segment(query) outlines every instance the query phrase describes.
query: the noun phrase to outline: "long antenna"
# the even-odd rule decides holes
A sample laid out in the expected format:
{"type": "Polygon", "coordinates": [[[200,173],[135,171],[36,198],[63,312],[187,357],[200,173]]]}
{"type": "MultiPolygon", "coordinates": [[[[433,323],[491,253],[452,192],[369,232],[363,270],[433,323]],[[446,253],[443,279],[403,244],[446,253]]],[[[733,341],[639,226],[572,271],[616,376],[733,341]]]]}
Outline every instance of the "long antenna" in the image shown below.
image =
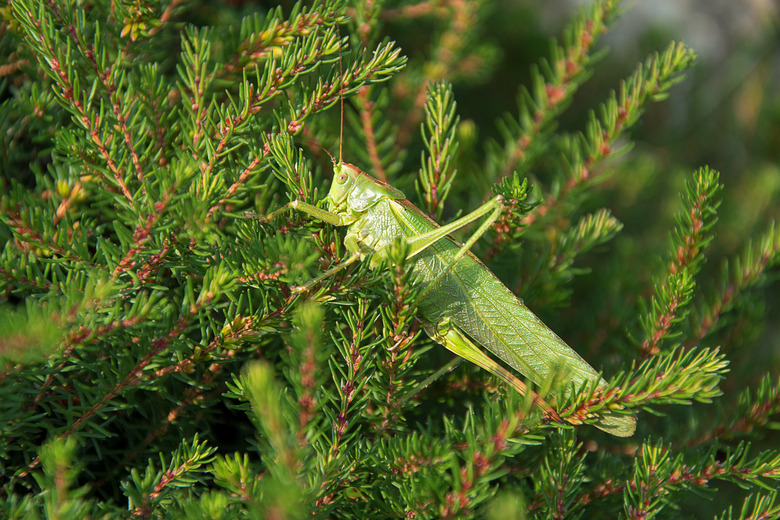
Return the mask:
{"type": "MultiPolygon", "coordinates": [[[[340,86],[340,129],[339,152],[339,163],[341,163],[343,158],[343,146],[344,124],[344,101],[343,86],[340,86]]],[[[343,83],[343,66],[341,46],[340,28],[337,21],[336,25],[339,45],[339,67],[340,79],[343,83]]]]}

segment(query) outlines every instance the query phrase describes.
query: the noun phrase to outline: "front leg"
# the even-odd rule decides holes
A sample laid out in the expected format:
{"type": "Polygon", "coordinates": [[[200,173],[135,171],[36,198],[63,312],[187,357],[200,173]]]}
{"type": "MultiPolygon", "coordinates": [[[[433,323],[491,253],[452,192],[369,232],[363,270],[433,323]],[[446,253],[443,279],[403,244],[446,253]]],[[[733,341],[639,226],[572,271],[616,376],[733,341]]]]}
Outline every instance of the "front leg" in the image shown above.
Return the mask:
{"type": "Polygon", "coordinates": [[[343,214],[335,213],[319,208],[311,204],[298,200],[293,200],[280,208],[272,212],[265,216],[260,216],[256,218],[262,222],[269,222],[281,214],[289,210],[293,210],[300,211],[319,220],[335,226],[343,226],[351,224],[355,221],[355,217],[343,214]]]}
{"type": "Polygon", "coordinates": [[[304,284],[300,286],[297,286],[292,289],[292,293],[300,294],[306,292],[313,286],[321,281],[326,279],[358,260],[361,256],[359,252],[352,253],[352,254],[343,261],[330,268],[320,275],[304,284]]]}
{"type": "MultiPolygon", "coordinates": [[[[343,226],[351,224],[355,221],[355,218],[345,214],[336,213],[327,211],[305,202],[297,200],[293,200],[280,208],[263,217],[254,217],[262,222],[269,222],[281,214],[287,211],[292,210],[300,211],[319,220],[335,226],[343,226]]],[[[353,263],[360,258],[361,254],[354,252],[343,261],[327,270],[321,275],[303,285],[293,288],[292,291],[298,294],[305,292],[317,283],[331,276],[340,270],[353,263]]],[[[345,242],[346,247],[352,251],[350,244],[345,242]]]]}

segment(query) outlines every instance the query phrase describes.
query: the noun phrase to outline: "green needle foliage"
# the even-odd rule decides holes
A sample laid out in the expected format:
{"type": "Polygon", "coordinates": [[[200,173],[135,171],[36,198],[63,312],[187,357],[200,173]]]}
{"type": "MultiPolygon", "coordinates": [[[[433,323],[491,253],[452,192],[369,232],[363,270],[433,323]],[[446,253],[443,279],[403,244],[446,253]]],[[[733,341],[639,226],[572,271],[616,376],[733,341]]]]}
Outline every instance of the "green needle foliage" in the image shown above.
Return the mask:
{"type": "Polygon", "coordinates": [[[530,79],[493,128],[480,130],[459,111],[458,89],[501,74],[499,49],[486,37],[492,5],[486,2],[375,2],[324,0],[272,9],[170,0],[141,2],[12,0],[0,10],[0,141],[2,145],[0,291],[0,516],[7,518],[592,518],[769,518],[778,516],[780,373],[776,326],[765,333],[780,256],[780,231],[766,215],[742,235],[742,254],[718,246],[720,203],[741,204],[745,195],[708,166],[662,177],[631,149],[630,132],[653,104],[668,98],[696,60],[691,48],[676,42],[649,56],[575,126],[563,118],[607,51],[598,39],[620,19],[620,1],[596,0],[583,9],[530,70],[530,79]],[[564,423],[544,422],[542,412],[490,374],[465,363],[452,370],[452,356],[422,334],[414,313],[419,296],[402,243],[373,271],[366,259],[300,292],[293,291],[346,257],[340,230],[292,211],[270,222],[258,218],[295,199],[318,205],[329,187],[331,163],[324,149],[404,190],[421,209],[440,221],[473,209],[494,193],[503,195],[508,207],[473,252],[606,378],[607,388],[581,388],[553,404],[564,423]],[[637,414],[638,432],[629,439],[612,438],[589,426],[606,410],[637,414]]]}

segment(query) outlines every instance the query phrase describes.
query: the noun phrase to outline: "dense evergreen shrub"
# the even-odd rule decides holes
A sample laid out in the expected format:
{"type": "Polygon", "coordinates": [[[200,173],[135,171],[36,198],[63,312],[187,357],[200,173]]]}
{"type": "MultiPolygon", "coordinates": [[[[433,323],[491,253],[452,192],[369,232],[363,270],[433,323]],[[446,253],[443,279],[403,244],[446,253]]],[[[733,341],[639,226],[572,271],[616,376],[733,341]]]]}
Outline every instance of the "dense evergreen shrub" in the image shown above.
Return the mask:
{"type": "Polygon", "coordinates": [[[769,518],[779,516],[777,422],[780,400],[776,284],[780,231],[772,224],[778,172],[769,160],[757,175],[725,182],[712,167],[675,164],[662,149],[631,149],[631,132],[649,107],[665,99],[695,62],[695,53],[683,43],[670,43],[637,64],[621,83],[586,93],[581,88],[603,63],[602,35],[620,21],[620,1],[596,0],[581,10],[550,47],[541,47],[534,11],[461,0],[402,2],[328,0],[273,9],[248,2],[13,0],[2,8],[0,84],[2,171],[0,285],[0,511],[4,518],[519,518],[668,517],[769,518]],[[494,192],[523,193],[473,249],[475,254],[609,381],[607,389],[583,388],[552,401],[563,422],[545,421],[538,409],[484,370],[465,362],[449,372],[452,355],[425,336],[414,316],[419,291],[400,247],[376,270],[360,262],[298,293],[291,290],[344,258],[343,231],[293,211],[268,222],[258,218],[295,199],[317,204],[328,191],[332,166],[325,149],[397,187],[440,223],[476,208],[494,192]],[[618,440],[590,426],[606,410],[637,415],[635,436],[618,440]],[[528,37],[522,53],[497,44],[512,30],[528,37]],[[721,200],[732,218],[718,222],[721,200]]]}

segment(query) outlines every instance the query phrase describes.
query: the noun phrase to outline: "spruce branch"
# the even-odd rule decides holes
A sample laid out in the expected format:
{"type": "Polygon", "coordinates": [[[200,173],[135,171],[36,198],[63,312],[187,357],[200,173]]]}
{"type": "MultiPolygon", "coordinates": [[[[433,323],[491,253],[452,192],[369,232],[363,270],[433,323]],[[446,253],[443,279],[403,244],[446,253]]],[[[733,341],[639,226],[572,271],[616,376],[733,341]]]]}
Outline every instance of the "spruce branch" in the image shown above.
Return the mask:
{"type": "MultiPolygon", "coordinates": [[[[190,387],[187,391],[182,401],[165,414],[165,418],[161,422],[160,426],[151,431],[135,449],[124,456],[122,467],[131,464],[140,454],[146,450],[156,441],[162,438],[169,431],[170,427],[179,421],[191,407],[198,405],[200,402],[204,402],[209,394],[200,389],[195,387],[190,387]]],[[[95,483],[95,488],[100,488],[106,485],[110,478],[114,478],[121,468],[117,466],[112,472],[102,479],[95,483]]],[[[209,385],[221,370],[217,367],[200,381],[204,386],[209,385]]],[[[216,392],[209,392],[213,394],[216,392]]]]}
{"type": "MultiPolygon", "coordinates": [[[[214,477],[214,481],[217,485],[226,489],[235,497],[234,503],[239,506],[242,502],[254,505],[260,495],[261,481],[255,471],[249,457],[248,453],[240,454],[235,452],[232,456],[228,455],[215,457],[211,470],[214,477]]],[[[238,511],[239,507],[235,507],[234,513],[238,511]]]]}
{"type": "Polygon", "coordinates": [[[688,306],[692,299],[695,286],[695,282],[686,268],[679,272],[671,273],[663,284],[655,285],[656,293],[651,302],[650,310],[643,315],[642,323],[647,336],[640,347],[642,358],[649,358],[661,351],[661,341],[674,339],[683,333],[677,327],[683,322],[689,311],[688,306]]]}
{"type": "Polygon", "coordinates": [[[120,328],[131,328],[137,325],[143,321],[144,316],[136,316],[119,321],[115,321],[106,325],[94,328],[82,326],[70,332],[65,338],[60,347],[61,353],[60,358],[62,359],[56,367],[46,378],[44,382],[39,389],[37,394],[30,406],[30,411],[37,409],[41,402],[47,395],[52,385],[56,382],[61,370],[70,362],[70,358],[76,348],[89,342],[95,342],[120,328]]]}
{"type": "Polygon", "coordinates": [[[741,255],[723,265],[719,291],[708,302],[699,309],[691,336],[691,342],[698,341],[715,332],[722,324],[721,319],[739,305],[748,295],[751,289],[763,285],[768,281],[769,275],[768,271],[780,263],[780,229],[773,221],[757,242],[749,242],[741,255]]]}
{"type": "Polygon", "coordinates": [[[79,489],[71,489],[77,480],[78,474],[82,469],[76,459],[77,444],[74,439],[64,440],[51,440],[42,446],[40,452],[43,469],[43,475],[36,473],[35,477],[38,483],[45,492],[42,493],[45,509],[51,517],[71,519],[87,517],[92,514],[90,504],[82,498],[87,492],[86,486],[79,489]]]}
{"type": "Polygon", "coordinates": [[[287,134],[268,135],[268,140],[264,146],[273,159],[272,166],[273,172],[276,177],[286,184],[292,199],[299,199],[305,202],[312,202],[315,197],[312,173],[305,158],[294,146],[291,136],[287,134]]]}
{"type": "MultiPolygon", "coordinates": [[[[412,438],[407,453],[414,453],[413,457],[405,457],[398,460],[396,466],[400,478],[393,484],[402,490],[404,508],[395,512],[402,515],[417,515],[450,518],[461,518],[471,516],[493,496],[491,484],[505,475],[504,462],[519,454],[528,446],[537,446],[543,438],[529,425],[539,423],[538,412],[534,412],[532,399],[528,396],[521,397],[509,394],[506,400],[492,400],[485,404],[483,418],[476,422],[472,416],[467,417],[463,427],[457,427],[448,419],[445,423],[449,444],[438,445],[417,436],[412,438]],[[421,488],[431,488],[427,500],[421,500],[415,490],[421,488]],[[444,482],[448,486],[445,494],[443,487],[444,482]],[[448,449],[453,444],[458,451],[448,449]],[[440,468],[448,468],[443,473],[440,468]]],[[[399,445],[389,441],[391,449],[399,445]]]]}
{"type": "MultiPolygon", "coordinates": [[[[183,333],[200,311],[210,303],[214,293],[214,285],[208,284],[212,287],[207,286],[210,290],[203,293],[197,302],[193,302],[188,313],[182,316],[166,336],[154,338],[147,353],[114,387],[80,414],[57,438],[66,439],[87,424],[92,417],[99,413],[101,409],[108,405],[118,396],[126,390],[139,383],[142,375],[146,368],[151,365],[155,357],[164,351],[174,339],[183,333]]],[[[40,457],[35,457],[27,466],[27,468],[18,474],[18,478],[23,478],[33,469],[39,465],[41,461],[40,457]]],[[[217,276],[211,281],[217,285],[225,281],[223,277],[217,276]]]]}
{"type": "MultiPolygon", "coordinates": [[[[507,244],[512,242],[511,237],[520,235],[523,228],[529,226],[542,219],[576,193],[580,193],[599,179],[594,175],[595,167],[604,159],[615,154],[613,147],[622,135],[635,124],[650,102],[663,100],[672,86],[682,80],[682,73],[692,66],[696,54],[682,43],[671,43],[663,53],[652,55],[626,80],[621,82],[619,94],[612,93],[608,100],[599,108],[598,115],[594,112],[590,113],[585,132],[576,136],[562,135],[556,136],[564,159],[560,167],[563,176],[555,192],[546,194],[533,212],[518,220],[495,226],[496,236],[491,247],[484,256],[489,261],[502,251],[507,244]]],[[[520,139],[524,149],[532,144],[529,136],[520,139]]],[[[536,155],[527,159],[528,164],[536,155]]]]}
{"type": "Polygon", "coordinates": [[[368,86],[361,89],[355,99],[358,119],[351,111],[347,113],[348,128],[357,129],[366,147],[351,145],[348,149],[348,158],[356,164],[366,164],[371,165],[370,173],[381,180],[387,181],[397,174],[402,166],[402,161],[406,154],[405,150],[398,148],[395,140],[398,129],[396,124],[387,115],[394,101],[387,89],[368,86]]]}
{"type": "MultiPolygon", "coordinates": [[[[262,70],[258,69],[254,84],[245,79],[241,85],[237,101],[224,108],[218,107],[219,119],[205,148],[205,160],[200,167],[206,176],[210,174],[226,151],[235,152],[228,144],[234,141],[233,137],[247,131],[251,117],[260,112],[261,108],[274,98],[292,87],[299,78],[314,71],[322,61],[337,55],[341,47],[335,30],[331,27],[321,36],[316,32],[309,33],[294,44],[283,47],[279,60],[266,61],[262,70]]],[[[367,82],[384,81],[391,74],[403,67],[405,60],[391,42],[379,46],[372,54],[371,58],[356,61],[330,82],[326,83],[320,79],[312,93],[305,93],[297,103],[289,106],[290,115],[289,120],[280,125],[280,130],[293,134],[298,133],[310,116],[327,108],[340,99],[356,92],[367,82]]],[[[207,34],[191,36],[191,42],[198,45],[185,53],[190,63],[185,64],[186,75],[182,87],[182,96],[188,99],[195,130],[193,144],[200,148],[202,121],[208,118],[208,112],[200,98],[203,88],[198,73],[203,70],[205,56],[208,49],[207,34]]],[[[189,47],[185,41],[185,51],[189,47]]],[[[261,158],[255,157],[253,163],[261,158]]]]}
{"type": "Polygon", "coordinates": [[[114,62],[108,66],[108,51],[104,46],[99,32],[95,29],[95,43],[88,43],[83,36],[89,32],[85,26],[85,17],[79,10],[59,9],[56,3],[51,2],[50,6],[56,22],[64,27],[73,44],[102,85],[102,89],[107,98],[126,148],[131,157],[131,163],[143,191],[144,168],[139,157],[138,150],[144,145],[135,142],[135,136],[129,131],[129,120],[135,116],[135,99],[127,94],[133,94],[132,90],[128,90],[124,87],[126,79],[123,72],[123,53],[119,54],[114,62]]]}
{"type": "Polygon", "coordinates": [[[297,108],[288,125],[288,132],[295,133],[305,118],[330,106],[345,97],[355,94],[366,84],[385,81],[392,75],[403,68],[406,63],[406,58],[400,54],[400,49],[396,48],[394,42],[389,42],[378,45],[371,55],[371,59],[366,59],[365,55],[341,73],[333,83],[319,86],[315,89],[313,95],[305,96],[301,106],[297,108]]]}
{"type": "Polygon", "coordinates": [[[450,3],[458,2],[455,0],[449,0],[439,1],[423,0],[419,2],[403,6],[393,9],[386,9],[382,14],[382,18],[386,20],[393,20],[397,19],[410,20],[421,17],[431,16],[435,16],[439,18],[447,18],[450,13],[448,9],[450,3]]]}
{"type": "Polygon", "coordinates": [[[309,73],[319,66],[321,60],[338,52],[339,44],[335,30],[329,28],[321,37],[317,31],[308,34],[294,44],[283,47],[279,60],[266,61],[261,69],[257,70],[254,84],[244,80],[241,84],[237,101],[219,109],[201,99],[213,77],[213,71],[206,74],[210,44],[207,31],[193,32],[183,43],[185,62],[182,67],[182,85],[180,89],[182,97],[189,101],[185,105],[194,124],[193,144],[196,149],[204,148],[205,156],[200,168],[206,176],[211,173],[220,157],[228,149],[228,143],[232,143],[234,134],[247,130],[250,117],[258,113],[264,105],[290,87],[302,75],[309,73]],[[219,119],[214,128],[203,129],[204,123],[210,119],[211,110],[219,110],[219,119]]]}
{"type": "MultiPolygon", "coordinates": [[[[780,458],[770,451],[749,459],[749,444],[741,444],[724,455],[713,449],[701,456],[675,455],[671,449],[660,441],[643,443],[636,456],[633,477],[626,481],[608,480],[599,484],[577,498],[579,504],[584,505],[618,494],[623,494],[626,506],[626,517],[637,519],[656,517],[665,506],[674,507],[673,496],[683,491],[695,489],[706,490],[712,480],[724,480],[742,485],[751,484],[771,491],[773,482],[780,478],[780,458]]],[[[539,508],[544,501],[544,497],[538,497],[529,507],[530,511],[539,508]]]]}
{"type": "MultiPolygon", "coordinates": [[[[77,27],[63,17],[62,12],[54,3],[49,5],[41,4],[35,13],[21,1],[17,0],[11,4],[13,14],[25,32],[25,36],[41,66],[58,86],[56,93],[61,106],[70,112],[90,137],[90,144],[109,170],[104,177],[110,188],[118,188],[131,208],[133,200],[123,162],[116,162],[115,142],[133,143],[128,133],[121,137],[111,132],[106,132],[102,120],[108,115],[103,102],[111,105],[118,128],[128,129],[118,98],[112,103],[109,96],[119,90],[113,84],[112,71],[97,67],[99,58],[103,62],[103,49],[94,48],[83,39],[84,25],[77,27]],[[95,90],[101,84],[103,92],[110,99],[95,99],[95,90]],[[72,36],[63,42],[62,34],[58,29],[57,24],[62,25],[65,33],[72,36]],[[92,114],[92,107],[99,107],[99,113],[92,114]],[[85,74],[84,68],[93,68],[92,73],[85,74]],[[92,84],[87,91],[83,83],[92,84]]],[[[83,22],[84,16],[75,15],[74,21],[83,22]]],[[[129,151],[132,157],[134,152],[132,147],[129,151]]],[[[115,72],[120,67],[112,67],[115,72]]],[[[103,168],[98,168],[101,175],[103,168]]],[[[139,160],[136,154],[133,159],[139,160]]]]}
{"type": "Polygon", "coordinates": [[[301,454],[297,447],[296,434],[289,428],[295,424],[293,417],[298,414],[285,398],[285,393],[274,379],[272,367],[267,363],[257,361],[247,366],[241,378],[243,391],[251,405],[254,419],[258,424],[264,440],[269,444],[268,450],[273,461],[274,473],[286,483],[291,483],[296,474],[301,454]]]}
{"type": "Polygon", "coordinates": [[[215,212],[225,207],[235,196],[241,186],[245,185],[250,176],[256,175],[261,172],[262,158],[260,157],[254,157],[251,162],[241,173],[237,178],[230,186],[223,197],[214,205],[209,208],[207,214],[207,219],[211,219],[215,212]]]}
{"type": "Polygon", "coordinates": [[[317,414],[320,404],[318,398],[318,388],[324,384],[326,378],[322,368],[327,361],[327,357],[322,346],[322,330],[324,317],[321,309],[313,304],[302,306],[299,312],[297,323],[298,331],[292,336],[292,347],[289,352],[291,372],[286,376],[295,391],[297,397],[298,419],[298,427],[296,432],[298,446],[305,446],[311,441],[305,437],[305,432],[311,428],[311,422],[317,420],[317,414]]]}
{"type": "Polygon", "coordinates": [[[592,66],[600,57],[592,52],[599,38],[614,21],[619,13],[620,1],[612,0],[599,0],[582,9],[574,20],[565,26],[562,44],[551,42],[550,60],[543,60],[531,72],[531,89],[522,88],[519,99],[519,113],[517,118],[509,116],[499,123],[505,141],[500,152],[493,154],[496,158],[490,165],[493,178],[497,180],[508,176],[514,171],[524,174],[534,159],[542,154],[548,146],[544,138],[553,127],[555,120],[569,105],[574,94],[590,75],[592,66]]]}
{"type": "Polygon", "coordinates": [[[758,429],[767,427],[771,428],[770,418],[780,413],[780,378],[765,374],[753,392],[748,388],[738,395],[736,410],[729,408],[727,418],[719,423],[707,427],[706,432],[691,440],[687,444],[692,447],[704,444],[717,439],[728,439],[738,436],[744,436],[758,429]]]}
{"type": "Polygon", "coordinates": [[[713,229],[717,221],[717,210],[721,203],[720,194],[722,187],[719,183],[719,172],[706,167],[696,170],[693,179],[686,184],[686,194],[683,198],[683,211],[676,216],[677,223],[672,240],[672,244],[675,251],[670,260],[669,273],[675,273],[686,267],[694,277],[701,270],[701,265],[705,259],[703,252],[712,241],[714,237],[713,229]]]}
{"type": "Polygon", "coordinates": [[[780,454],[764,453],[749,459],[749,444],[741,444],[721,458],[714,449],[692,464],[687,464],[685,454],[673,455],[670,449],[657,442],[644,444],[637,456],[634,477],[623,489],[624,496],[626,500],[626,515],[633,519],[642,519],[654,517],[666,506],[671,495],[685,489],[706,488],[711,480],[723,480],[741,484],[750,483],[770,490],[776,488],[780,473],[780,454]]]}
{"type": "Polygon", "coordinates": [[[413,389],[415,383],[410,377],[410,373],[422,353],[415,347],[414,342],[420,335],[419,325],[415,318],[416,303],[418,299],[413,282],[413,274],[411,268],[407,265],[408,247],[399,244],[389,250],[387,268],[389,273],[391,292],[384,297],[389,301],[380,306],[382,329],[378,336],[384,339],[384,348],[387,358],[378,365],[377,378],[380,384],[376,386],[386,388],[383,405],[381,409],[381,421],[377,428],[381,431],[397,429],[403,420],[402,413],[407,401],[401,397],[413,389]]]}
{"type": "Polygon", "coordinates": [[[607,387],[599,390],[593,389],[589,391],[570,396],[568,401],[561,402],[558,413],[571,424],[589,422],[603,409],[617,411],[627,408],[642,407],[649,410],[656,406],[668,404],[688,404],[692,401],[708,403],[721,394],[718,384],[727,371],[728,362],[718,349],[697,349],[679,350],[662,353],[636,367],[613,378],[607,387]]]}
{"type": "Polygon", "coordinates": [[[458,148],[455,132],[459,119],[455,111],[456,106],[451,84],[444,82],[434,84],[429,87],[425,111],[426,115],[422,130],[428,154],[423,153],[421,157],[422,166],[415,184],[418,195],[423,202],[425,211],[434,219],[440,219],[444,208],[444,204],[457,172],[451,164],[452,158],[456,155],[458,148]]]}
{"type": "MultiPolygon", "coordinates": [[[[146,247],[150,241],[153,229],[170,206],[171,198],[166,196],[159,202],[155,203],[154,208],[137,226],[132,235],[132,244],[128,249],[124,256],[117,264],[114,268],[111,274],[112,279],[117,279],[131,269],[139,266],[135,259],[146,247]]],[[[153,270],[152,268],[159,263],[169,248],[167,243],[163,245],[161,251],[152,257],[144,264],[145,270],[139,269],[139,274],[145,272],[147,275],[137,281],[142,284],[153,270]]]]}
{"type": "Polygon", "coordinates": [[[571,139],[564,138],[561,143],[566,155],[566,162],[562,167],[567,176],[558,193],[548,195],[533,214],[525,218],[526,224],[531,224],[548,213],[565,199],[572,192],[596,180],[593,176],[595,166],[602,160],[614,154],[613,146],[621,136],[637,122],[646,109],[648,103],[661,101],[666,98],[668,90],[683,79],[681,74],[691,66],[695,58],[694,52],[682,43],[671,43],[663,52],[655,54],[649,58],[627,79],[621,83],[618,95],[613,93],[599,109],[598,114],[591,112],[585,132],[571,139]]]}
{"type": "Polygon", "coordinates": [[[292,45],[302,37],[323,27],[332,27],[344,21],[343,12],[343,1],[317,1],[308,6],[296,4],[288,17],[283,20],[281,7],[276,7],[259,25],[254,18],[247,18],[243,20],[240,35],[242,40],[234,55],[217,74],[221,76],[240,72],[247,68],[251,68],[252,63],[261,63],[281,53],[281,49],[292,45]]]}
{"type": "Polygon", "coordinates": [[[333,338],[345,365],[336,365],[335,360],[330,360],[331,372],[334,376],[338,394],[330,398],[337,408],[323,410],[331,420],[333,431],[331,450],[334,454],[339,454],[346,450],[346,445],[354,440],[358,432],[355,428],[356,421],[350,419],[356,416],[369,404],[369,395],[364,390],[376,370],[371,361],[372,353],[379,340],[375,339],[373,324],[367,320],[370,318],[368,304],[362,299],[357,302],[356,308],[348,310],[344,318],[349,329],[348,336],[339,329],[338,336],[333,338]]]}
{"type": "MultiPolygon", "coordinates": [[[[621,230],[624,226],[606,209],[601,209],[596,212],[585,215],[570,229],[556,236],[550,247],[549,257],[546,258],[547,269],[537,274],[533,280],[533,284],[549,297],[534,298],[535,305],[557,305],[568,300],[570,292],[567,285],[573,277],[588,272],[586,268],[577,268],[573,265],[578,258],[596,247],[612,240],[621,230]]],[[[511,225],[507,222],[507,229],[511,229],[511,225]]],[[[529,282],[521,279],[520,284],[529,282]]]]}
{"type": "Polygon", "coordinates": [[[482,0],[476,1],[450,1],[443,6],[448,9],[447,26],[441,33],[436,35],[436,39],[432,45],[432,56],[421,68],[424,74],[422,78],[415,78],[416,92],[410,92],[409,96],[412,100],[412,106],[400,127],[397,136],[397,146],[402,149],[407,146],[416,127],[422,119],[427,96],[427,85],[447,79],[453,79],[462,74],[466,75],[474,71],[462,70],[470,61],[468,53],[471,44],[476,41],[477,32],[480,26],[480,11],[483,4],[482,0]]]}
{"type": "Polygon", "coordinates": [[[606,242],[619,233],[623,226],[607,209],[601,209],[594,213],[588,214],[581,218],[574,227],[564,234],[557,243],[558,251],[553,257],[550,267],[554,271],[563,271],[569,268],[575,258],[606,242]]]}
{"type": "Polygon", "coordinates": [[[170,494],[172,489],[190,486],[204,479],[206,472],[206,465],[214,461],[215,448],[209,446],[196,435],[191,441],[183,440],[180,446],[173,453],[170,461],[166,464],[165,460],[161,458],[161,466],[167,469],[156,469],[151,460],[143,476],[136,471],[132,472],[131,477],[132,481],[123,483],[122,487],[129,497],[133,516],[148,519],[170,494]]]}
{"type": "MultiPolygon", "coordinates": [[[[310,116],[328,108],[339,100],[356,92],[367,83],[386,80],[388,76],[404,66],[405,60],[391,42],[379,46],[368,60],[357,61],[329,82],[319,80],[311,93],[305,93],[298,103],[291,103],[288,108],[290,115],[288,121],[279,121],[279,134],[263,134],[265,143],[261,153],[252,158],[251,162],[232,184],[227,193],[209,209],[209,216],[229,201],[244,194],[248,188],[244,185],[249,177],[259,172],[269,151],[268,142],[284,134],[295,134],[301,131],[310,116]]],[[[220,109],[218,128],[219,142],[205,165],[201,165],[207,176],[214,169],[220,155],[229,150],[227,146],[234,134],[242,132],[250,122],[250,117],[258,112],[262,106],[293,83],[298,75],[312,71],[325,56],[336,54],[338,48],[335,31],[330,30],[327,34],[328,45],[310,36],[308,44],[303,44],[301,48],[284,48],[280,65],[272,61],[267,63],[262,76],[257,76],[257,83],[266,85],[255,93],[255,86],[245,79],[240,90],[238,101],[227,109],[220,109]],[[312,63],[310,70],[305,69],[312,63]],[[287,75],[281,71],[288,71],[287,75]]],[[[276,154],[276,160],[290,153],[276,154]]],[[[300,190],[293,190],[298,196],[302,196],[300,190]]],[[[229,148],[230,153],[235,153],[235,148],[229,148]]]]}
{"type": "MultiPolygon", "coordinates": [[[[98,266],[90,261],[83,252],[76,249],[83,232],[77,229],[68,234],[57,230],[50,222],[45,224],[40,221],[41,215],[38,208],[29,208],[21,212],[11,208],[0,212],[0,218],[15,236],[14,247],[21,253],[34,252],[41,256],[48,257],[56,256],[72,262],[85,268],[94,268],[98,266]],[[46,227],[41,230],[42,225],[46,227]]],[[[31,285],[41,289],[50,288],[50,284],[45,279],[42,272],[38,272],[36,276],[29,276],[36,271],[29,270],[24,278],[28,282],[24,285],[31,285]]],[[[17,266],[6,265],[5,271],[10,279],[14,279],[17,274],[21,274],[17,266]]]]}
{"type": "Polygon", "coordinates": [[[768,520],[780,516],[780,504],[777,503],[777,491],[770,491],[769,493],[763,494],[750,494],[744,501],[738,516],[734,516],[734,512],[733,507],[730,507],[719,516],[716,520],[768,520]]]}
{"type": "Polygon", "coordinates": [[[376,134],[372,118],[374,104],[370,99],[370,91],[367,87],[363,87],[359,92],[357,98],[359,105],[359,109],[360,117],[372,168],[372,170],[378,179],[387,183],[388,179],[379,156],[376,134]]]}
{"type": "Polygon", "coordinates": [[[704,260],[704,251],[714,237],[712,229],[717,221],[717,209],[720,203],[719,193],[721,189],[718,172],[703,167],[694,174],[694,178],[687,183],[687,193],[683,200],[684,209],[676,216],[677,224],[671,239],[672,250],[669,261],[665,282],[654,285],[656,293],[649,305],[650,310],[641,317],[642,324],[645,331],[645,338],[640,346],[640,353],[645,359],[660,352],[662,343],[679,335],[681,331],[675,330],[686,318],[690,310],[688,306],[691,300],[695,285],[693,278],[701,268],[704,260]]]}
{"type": "Polygon", "coordinates": [[[579,491],[585,480],[584,465],[586,454],[581,452],[581,446],[575,441],[575,437],[570,433],[565,433],[555,439],[553,445],[540,466],[539,478],[537,484],[536,493],[541,496],[546,505],[545,509],[550,518],[560,520],[577,514],[578,503],[579,491]]]}
{"type": "Polygon", "coordinates": [[[519,175],[515,173],[510,177],[506,177],[491,188],[494,195],[501,195],[504,199],[504,208],[494,227],[497,231],[495,243],[489,251],[488,255],[496,251],[498,246],[507,241],[508,237],[515,239],[519,237],[520,232],[514,228],[514,234],[510,235],[513,231],[512,224],[527,215],[537,204],[528,200],[532,190],[527,178],[521,181],[519,175]]]}

